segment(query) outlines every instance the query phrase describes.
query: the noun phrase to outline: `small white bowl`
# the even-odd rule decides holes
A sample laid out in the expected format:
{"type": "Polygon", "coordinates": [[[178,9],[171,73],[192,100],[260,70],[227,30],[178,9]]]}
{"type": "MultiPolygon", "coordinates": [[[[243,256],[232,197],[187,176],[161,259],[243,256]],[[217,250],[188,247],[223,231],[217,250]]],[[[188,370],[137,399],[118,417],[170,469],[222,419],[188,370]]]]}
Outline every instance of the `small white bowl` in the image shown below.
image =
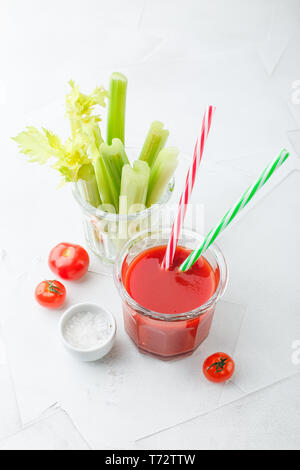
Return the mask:
{"type": "Polygon", "coordinates": [[[107,310],[93,303],[81,303],[73,306],[66,310],[61,319],[59,323],[59,332],[61,340],[66,349],[76,358],[82,361],[87,362],[96,361],[100,359],[109,353],[114,343],[115,338],[116,334],[116,322],[114,316],[107,310]],[[84,311],[105,314],[111,320],[112,330],[110,335],[105,342],[102,343],[97,346],[90,349],[83,349],[77,348],[70,344],[66,339],[64,335],[64,328],[68,320],[74,315],[84,311]]]}

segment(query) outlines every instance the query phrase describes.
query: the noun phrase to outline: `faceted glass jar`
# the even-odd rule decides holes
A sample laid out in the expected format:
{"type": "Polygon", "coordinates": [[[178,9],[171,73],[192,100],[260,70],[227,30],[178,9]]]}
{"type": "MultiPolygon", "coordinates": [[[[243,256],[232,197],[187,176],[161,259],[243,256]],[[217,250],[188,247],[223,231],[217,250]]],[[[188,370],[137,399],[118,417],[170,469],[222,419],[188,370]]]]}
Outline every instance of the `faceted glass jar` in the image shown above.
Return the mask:
{"type": "MultiPolygon", "coordinates": [[[[209,333],[217,303],[224,293],[227,284],[228,274],[226,262],[222,253],[216,245],[210,247],[203,255],[212,267],[217,281],[217,287],[211,298],[204,304],[191,311],[175,315],[155,312],[145,308],[134,300],[125,289],[124,280],[128,267],[135,257],[144,251],[155,246],[167,244],[170,234],[170,229],[162,229],[157,231],[146,231],[135,236],[124,245],[119,254],[115,264],[115,271],[114,276],[116,285],[122,299],[124,322],[126,332],[141,352],[153,355],[161,359],[166,360],[192,354],[207,337],[209,333]]],[[[203,239],[198,233],[184,229],[178,244],[188,249],[193,249],[203,239]]]]}

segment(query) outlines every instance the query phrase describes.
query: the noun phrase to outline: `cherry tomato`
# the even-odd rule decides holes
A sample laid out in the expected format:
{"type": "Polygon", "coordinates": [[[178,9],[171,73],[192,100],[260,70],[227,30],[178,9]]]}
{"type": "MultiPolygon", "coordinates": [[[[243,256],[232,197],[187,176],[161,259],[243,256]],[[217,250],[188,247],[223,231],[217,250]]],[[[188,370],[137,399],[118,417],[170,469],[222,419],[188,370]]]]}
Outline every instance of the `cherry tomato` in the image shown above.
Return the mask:
{"type": "Polygon", "coordinates": [[[35,290],[35,297],[38,303],[44,307],[48,308],[53,309],[59,308],[64,302],[66,297],[66,290],[63,284],[58,281],[54,280],[45,280],[38,284],[35,290]]]}
{"type": "Polygon", "coordinates": [[[48,261],[50,269],[56,274],[60,276],[61,278],[69,280],[75,280],[79,279],[85,275],[88,269],[89,265],[89,256],[85,249],[78,245],[67,243],[60,243],[51,250],[48,261]]]}
{"type": "Polygon", "coordinates": [[[212,355],[206,359],[203,365],[203,373],[207,379],[213,382],[220,383],[229,380],[232,376],[235,369],[235,365],[233,360],[228,354],[218,352],[212,355]]]}

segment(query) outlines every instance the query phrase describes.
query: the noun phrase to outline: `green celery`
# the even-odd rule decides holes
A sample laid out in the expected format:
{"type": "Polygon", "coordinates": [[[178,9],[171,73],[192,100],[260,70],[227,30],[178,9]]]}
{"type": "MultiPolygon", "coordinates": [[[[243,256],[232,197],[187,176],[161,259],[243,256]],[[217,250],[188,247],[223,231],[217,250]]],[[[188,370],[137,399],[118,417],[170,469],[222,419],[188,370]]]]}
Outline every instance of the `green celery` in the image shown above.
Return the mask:
{"type": "Polygon", "coordinates": [[[151,169],[160,151],[164,146],[166,142],[169,135],[169,131],[164,129],[163,128],[164,124],[158,121],[154,121],[151,125],[149,130],[141,152],[139,159],[147,162],[151,169]]]}
{"type": "Polygon", "coordinates": [[[124,215],[128,213],[128,208],[132,206],[135,202],[136,196],[138,189],[138,185],[137,181],[136,174],[130,164],[125,164],[122,171],[121,189],[120,193],[119,212],[120,214],[124,215]]]}
{"type": "Polygon", "coordinates": [[[174,147],[169,147],[161,150],[151,170],[148,190],[147,201],[147,208],[159,201],[163,195],[171,178],[173,175],[178,164],[178,149],[174,147]]]}
{"type": "Polygon", "coordinates": [[[108,174],[103,160],[101,156],[94,159],[93,162],[98,188],[103,205],[110,205],[116,209],[115,202],[115,196],[112,191],[109,175],[108,174]]]}
{"type": "Polygon", "coordinates": [[[104,143],[100,144],[100,154],[103,160],[109,178],[111,191],[113,196],[114,204],[117,211],[118,211],[119,202],[119,198],[121,183],[122,169],[124,165],[129,163],[123,144],[120,139],[116,138],[117,139],[113,139],[111,146],[104,143]]]}
{"type": "MultiPolygon", "coordinates": [[[[124,145],[120,139],[118,138],[113,138],[111,146],[107,145],[107,150],[108,148],[109,153],[115,157],[117,162],[119,162],[119,166],[122,171],[122,168],[124,164],[128,164],[129,162],[127,155],[125,151],[124,145]]],[[[105,145],[104,143],[103,148],[105,145]]]]}
{"type": "Polygon", "coordinates": [[[136,196],[135,204],[139,204],[145,208],[148,190],[149,181],[150,177],[150,170],[149,165],[145,162],[137,160],[133,163],[133,168],[136,173],[138,178],[138,182],[139,186],[137,195],[136,196]]]}
{"type": "Polygon", "coordinates": [[[120,196],[120,214],[134,213],[142,210],[145,208],[148,186],[150,175],[150,170],[147,162],[135,161],[133,168],[129,165],[124,165],[122,172],[122,176],[120,196]]]}
{"type": "Polygon", "coordinates": [[[67,114],[69,118],[72,134],[72,141],[79,140],[82,144],[82,149],[85,154],[91,158],[88,164],[82,166],[79,170],[79,174],[81,190],[88,202],[97,207],[102,203],[111,204],[112,197],[105,184],[105,177],[99,163],[96,163],[99,157],[99,146],[103,141],[99,124],[101,120],[101,115],[93,113],[96,106],[105,107],[105,100],[108,96],[108,92],[102,87],[97,87],[92,93],[88,95],[81,93],[78,86],[71,80],[71,90],[66,99],[67,114]],[[99,181],[102,181],[101,188],[98,188],[99,181]],[[104,197],[103,201],[101,201],[100,193],[104,197]]]}
{"type": "Polygon", "coordinates": [[[121,177],[122,169],[124,165],[129,163],[129,161],[125,151],[124,146],[120,139],[114,138],[111,145],[104,144],[103,142],[100,146],[100,154],[101,154],[109,172],[113,175],[117,185],[119,191],[120,189],[121,177]]]}
{"type": "Polygon", "coordinates": [[[107,126],[107,143],[110,144],[112,143],[112,139],[119,138],[125,145],[125,115],[126,103],[127,83],[127,79],[122,73],[115,72],[110,76],[109,97],[108,109],[107,126]]]}
{"type": "Polygon", "coordinates": [[[101,204],[101,200],[100,195],[98,189],[96,177],[93,165],[91,164],[86,164],[81,166],[78,172],[78,177],[80,185],[81,190],[85,199],[93,206],[97,208],[101,204]]]}

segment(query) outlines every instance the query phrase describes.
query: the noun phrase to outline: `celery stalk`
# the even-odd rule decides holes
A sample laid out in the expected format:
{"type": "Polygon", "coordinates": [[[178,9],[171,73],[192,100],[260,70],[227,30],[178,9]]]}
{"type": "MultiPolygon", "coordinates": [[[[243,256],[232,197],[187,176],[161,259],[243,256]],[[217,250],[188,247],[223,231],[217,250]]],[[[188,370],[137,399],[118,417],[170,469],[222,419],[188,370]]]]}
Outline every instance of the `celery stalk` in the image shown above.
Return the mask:
{"type": "Polygon", "coordinates": [[[147,208],[154,204],[158,202],[164,193],[169,182],[178,164],[178,149],[173,147],[169,147],[161,150],[151,170],[148,190],[147,201],[147,208]]]}
{"type": "Polygon", "coordinates": [[[129,163],[129,161],[125,151],[124,146],[120,139],[116,138],[117,139],[113,139],[112,144],[108,145],[104,143],[101,144],[100,149],[100,153],[103,159],[108,171],[111,173],[114,178],[119,190],[120,190],[121,178],[122,169],[124,165],[129,163]]]}
{"type": "Polygon", "coordinates": [[[131,164],[127,164],[123,166],[122,174],[119,209],[120,214],[127,214],[130,207],[135,204],[136,196],[138,192],[138,183],[136,173],[130,165],[131,164]]]}
{"type": "Polygon", "coordinates": [[[122,169],[124,165],[129,163],[127,156],[125,152],[124,146],[120,139],[116,138],[117,139],[113,139],[111,146],[104,143],[100,144],[100,154],[103,160],[106,170],[109,179],[111,192],[113,197],[114,205],[118,212],[120,190],[121,186],[122,169]]]}
{"type": "MultiPolygon", "coordinates": [[[[138,182],[137,178],[136,173],[133,169],[130,164],[126,164],[128,165],[124,165],[122,172],[121,189],[119,203],[119,212],[122,216],[128,214],[130,208],[134,207],[138,191],[138,182]]],[[[121,219],[119,223],[119,240],[126,240],[128,237],[128,233],[129,229],[128,224],[129,223],[128,219],[121,219]]]]}
{"type": "Polygon", "coordinates": [[[100,128],[98,123],[96,123],[90,127],[92,127],[92,129],[94,140],[95,145],[98,150],[100,146],[103,141],[100,128]]]}
{"type": "MultiPolygon", "coordinates": [[[[133,169],[129,164],[124,166],[122,172],[121,189],[120,196],[119,211],[122,215],[140,212],[146,208],[146,202],[147,192],[150,175],[150,168],[146,162],[138,161],[134,161],[133,169]]],[[[129,222],[127,219],[119,222],[119,238],[124,240],[128,238],[129,234],[133,231],[136,232],[136,226],[139,226],[140,222],[139,220],[133,220],[129,222]]]]}
{"type": "Polygon", "coordinates": [[[119,138],[115,138],[111,140],[113,141],[112,142],[111,146],[107,146],[111,155],[113,155],[119,163],[120,168],[122,169],[123,165],[128,164],[129,162],[127,155],[125,151],[124,145],[122,142],[119,138]]]}
{"type": "Polygon", "coordinates": [[[169,135],[169,131],[162,128],[164,124],[158,121],[154,121],[151,125],[149,130],[141,152],[139,159],[147,162],[150,168],[152,167],[156,159],[158,154],[165,144],[169,135]]]}
{"type": "Polygon", "coordinates": [[[81,191],[83,196],[86,200],[88,202],[93,206],[97,208],[101,204],[101,200],[100,195],[98,189],[94,168],[92,164],[86,164],[82,165],[78,172],[78,177],[81,191]]]}
{"type": "Polygon", "coordinates": [[[113,138],[119,138],[125,145],[125,140],[124,136],[125,132],[125,115],[126,103],[127,83],[127,79],[124,75],[120,73],[114,72],[110,78],[109,95],[107,129],[107,143],[111,144],[113,138]]]}
{"type": "Polygon", "coordinates": [[[147,162],[135,161],[133,168],[129,165],[124,165],[122,173],[121,189],[120,194],[120,214],[134,213],[142,210],[145,208],[148,186],[150,175],[150,170],[147,162]]]}
{"type": "Polygon", "coordinates": [[[115,208],[115,198],[112,191],[109,175],[108,174],[103,160],[101,156],[97,157],[93,162],[98,188],[102,202],[102,204],[107,205],[111,205],[115,208]]]}
{"type": "Polygon", "coordinates": [[[138,160],[134,162],[133,167],[134,170],[137,175],[138,179],[138,192],[136,196],[136,199],[134,204],[139,204],[145,208],[148,190],[148,186],[150,177],[150,170],[149,165],[145,162],[138,160]]]}

